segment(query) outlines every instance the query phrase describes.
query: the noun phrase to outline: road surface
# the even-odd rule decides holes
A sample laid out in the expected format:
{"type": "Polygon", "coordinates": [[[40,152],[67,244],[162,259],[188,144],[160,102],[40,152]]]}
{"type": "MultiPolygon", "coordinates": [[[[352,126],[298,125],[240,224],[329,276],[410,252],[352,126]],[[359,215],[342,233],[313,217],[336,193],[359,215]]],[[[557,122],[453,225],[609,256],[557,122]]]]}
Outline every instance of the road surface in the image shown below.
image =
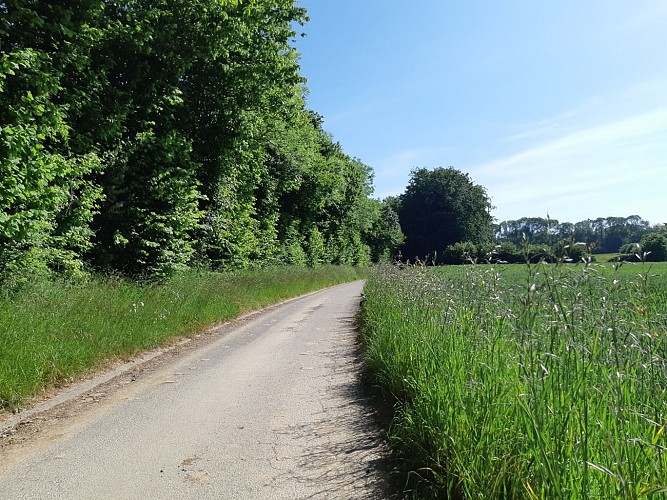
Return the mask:
{"type": "Polygon", "coordinates": [[[222,332],[209,333],[210,339],[151,366],[120,374],[108,384],[92,389],[77,399],[26,421],[1,435],[7,440],[0,452],[0,498],[23,499],[218,499],[385,498],[388,494],[382,477],[383,447],[372,415],[359,384],[354,323],[363,283],[357,282],[317,292],[269,309],[222,332]]]}

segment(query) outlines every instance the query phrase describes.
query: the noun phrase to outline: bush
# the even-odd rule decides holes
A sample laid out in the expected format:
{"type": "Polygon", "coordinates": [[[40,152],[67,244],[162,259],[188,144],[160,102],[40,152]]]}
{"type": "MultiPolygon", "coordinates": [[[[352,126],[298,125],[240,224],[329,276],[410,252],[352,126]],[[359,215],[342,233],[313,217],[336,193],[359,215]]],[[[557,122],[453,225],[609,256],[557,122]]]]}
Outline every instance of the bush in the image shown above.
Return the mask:
{"type": "Polygon", "coordinates": [[[309,234],[305,249],[307,257],[308,266],[315,267],[323,263],[326,251],[324,238],[316,227],[314,227],[309,234]]]}
{"type": "Polygon", "coordinates": [[[651,233],[642,237],[640,244],[642,254],[645,254],[645,260],[653,262],[663,261],[667,261],[667,237],[658,233],[651,233]]]}
{"type": "Polygon", "coordinates": [[[509,242],[505,242],[495,247],[494,256],[495,260],[505,263],[517,263],[524,262],[525,258],[521,252],[514,244],[509,242]]]}
{"type": "MultiPolygon", "coordinates": [[[[564,255],[569,261],[573,263],[577,263],[581,262],[584,257],[587,253],[585,245],[581,244],[571,244],[563,246],[564,255]]],[[[557,258],[558,257],[562,256],[557,253],[556,254],[557,258]]]]}
{"type": "Polygon", "coordinates": [[[457,242],[457,243],[447,246],[442,254],[441,262],[445,264],[462,264],[470,261],[470,259],[476,259],[478,251],[476,245],[471,242],[457,242]]]}

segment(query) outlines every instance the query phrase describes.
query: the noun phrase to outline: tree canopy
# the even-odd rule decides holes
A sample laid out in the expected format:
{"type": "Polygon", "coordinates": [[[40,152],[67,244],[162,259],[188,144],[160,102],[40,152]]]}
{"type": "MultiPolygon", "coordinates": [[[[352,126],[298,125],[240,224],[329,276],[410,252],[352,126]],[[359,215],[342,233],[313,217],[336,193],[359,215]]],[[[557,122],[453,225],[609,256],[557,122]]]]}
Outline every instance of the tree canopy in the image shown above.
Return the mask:
{"type": "Polygon", "coordinates": [[[532,244],[545,245],[553,245],[559,242],[565,242],[569,244],[584,243],[595,253],[618,253],[621,247],[628,244],[637,243],[647,234],[657,230],[637,215],[632,215],[627,217],[602,217],[580,221],[575,223],[561,222],[555,219],[536,217],[526,217],[515,220],[502,221],[494,227],[495,237],[499,243],[511,243],[518,246],[522,245],[525,238],[532,244]]]}
{"type": "Polygon", "coordinates": [[[323,118],[305,107],[305,85],[294,46],[295,29],[307,21],[306,11],[293,0],[247,1],[189,0],[77,0],[65,3],[55,0],[10,0],[0,5],[0,279],[25,272],[59,270],[75,274],[91,269],[162,276],[194,263],[225,268],[288,262],[316,265],[325,262],[364,264],[400,239],[389,215],[372,198],[372,170],[362,162],[348,156],[323,128],[323,118]]]}
{"type": "Polygon", "coordinates": [[[412,170],[409,183],[404,193],[399,197],[398,212],[401,226],[405,235],[405,242],[400,250],[405,259],[424,259],[428,256],[445,250],[448,246],[458,242],[482,243],[490,241],[492,218],[490,212],[492,206],[485,188],[474,183],[468,174],[450,167],[433,169],[417,168],[412,170]]]}

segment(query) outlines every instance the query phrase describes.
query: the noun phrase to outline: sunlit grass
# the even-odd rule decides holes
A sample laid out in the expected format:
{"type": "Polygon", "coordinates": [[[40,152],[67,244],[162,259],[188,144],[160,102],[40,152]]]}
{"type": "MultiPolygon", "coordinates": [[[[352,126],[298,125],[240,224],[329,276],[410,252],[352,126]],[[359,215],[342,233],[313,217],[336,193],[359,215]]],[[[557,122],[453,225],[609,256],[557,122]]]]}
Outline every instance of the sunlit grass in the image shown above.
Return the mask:
{"type": "Polygon", "coordinates": [[[402,464],[406,487],[420,498],[638,498],[652,494],[664,495],[667,484],[667,393],[667,268],[664,264],[611,266],[606,264],[555,265],[540,264],[519,266],[481,265],[437,268],[379,268],[366,284],[361,333],[369,375],[396,407],[389,435],[393,452],[402,464]]]}
{"type": "Polygon", "coordinates": [[[85,283],[69,284],[42,280],[27,285],[18,292],[0,294],[0,407],[17,408],[27,398],[50,386],[56,385],[102,366],[108,360],[129,358],[144,350],[154,348],[175,338],[195,332],[215,323],[233,318],[241,313],[290,297],[335,284],[359,279],[359,270],[347,267],[324,266],[317,268],[281,267],[229,273],[216,273],[205,271],[192,271],[179,275],[160,285],[144,285],[121,279],[97,278],[85,283]]]}
{"type": "Polygon", "coordinates": [[[596,262],[605,263],[603,262],[608,262],[613,259],[619,256],[619,254],[617,253],[606,253],[604,254],[596,254],[594,255],[596,262]]]}

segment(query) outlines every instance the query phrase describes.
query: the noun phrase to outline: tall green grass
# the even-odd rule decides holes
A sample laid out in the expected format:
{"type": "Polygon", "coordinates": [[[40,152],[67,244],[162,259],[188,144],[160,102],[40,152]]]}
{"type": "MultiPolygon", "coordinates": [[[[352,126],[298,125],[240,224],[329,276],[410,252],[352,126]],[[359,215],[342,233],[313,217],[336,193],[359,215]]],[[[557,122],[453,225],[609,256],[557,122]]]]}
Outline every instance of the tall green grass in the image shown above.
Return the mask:
{"type": "Polygon", "coordinates": [[[540,264],[521,266],[472,265],[454,268],[378,268],[367,282],[361,317],[361,333],[368,373],[395,408],[389,435],[391,447],[402,468],[405,488],[419,498],[637,498],[653,495],[664,497],[667,487],[667,267],[642,265],[611,266],[586,263],[577,266],[540,264]]]}
{"type": "Polygon", "coordinates": [[[243,312],[314,290],[359,278],[359,270],[349,267],[323,266],[318,268],[283,267],[225,273],[194,271],[181,274],[162,284],[142,284],[121,279],[96,278],[84,283],[65,283],[43,280],[27,284],[19,291],[0,294],[0,406],[15,410],[27,398],[50,386],[58,384],[100,367],[107,361],[128,358],[144,350],[154,348],[173,339],[202,329],[214,323],[230,319],[243,312]]]}

